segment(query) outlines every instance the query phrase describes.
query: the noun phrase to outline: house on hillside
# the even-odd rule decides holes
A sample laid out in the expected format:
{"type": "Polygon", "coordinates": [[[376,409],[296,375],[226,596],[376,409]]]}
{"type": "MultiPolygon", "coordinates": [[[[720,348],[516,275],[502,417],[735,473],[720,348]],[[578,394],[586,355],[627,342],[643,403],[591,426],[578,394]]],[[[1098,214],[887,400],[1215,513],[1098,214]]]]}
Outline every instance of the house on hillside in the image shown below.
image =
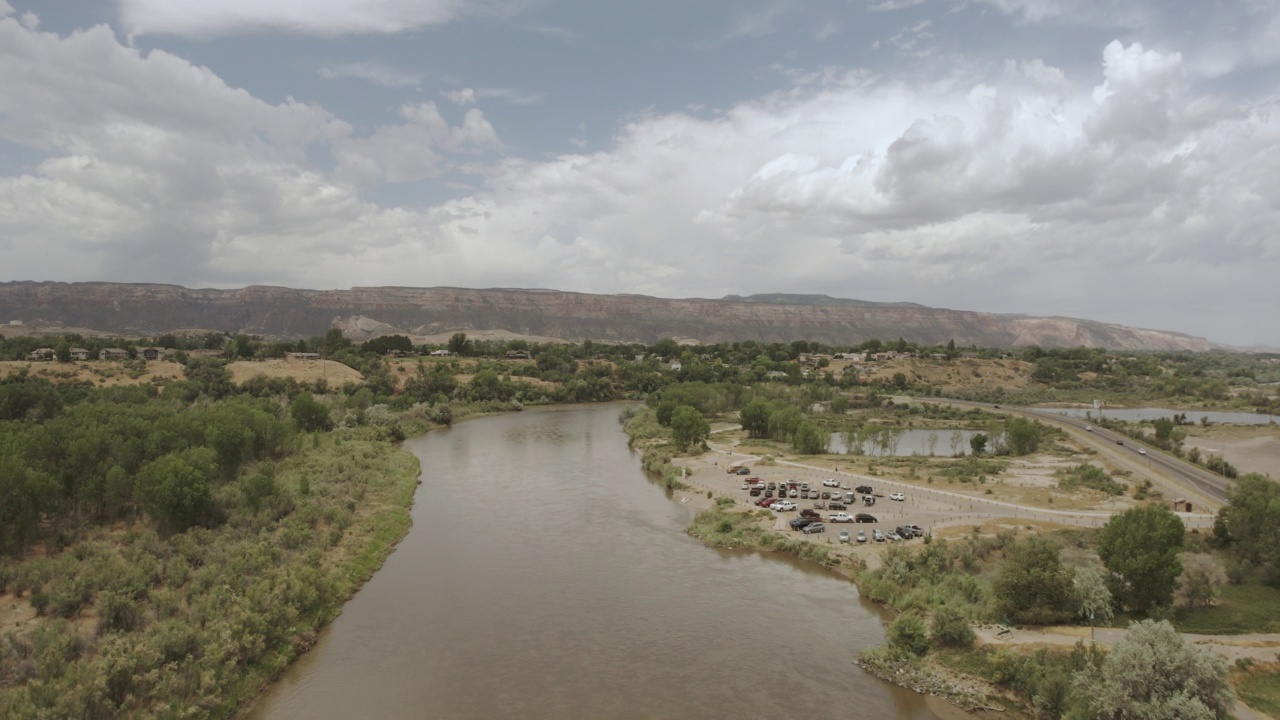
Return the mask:
{"type": "Polygon", "coordinates": [[[321,359],[319,353],[305,352],[291,352],[286,354],[286,359],[293,361],[312,361],[321,359]]]}
{"type": "Polygon", "coordinates": [[[99,351],[99,360],[111,360],[116,361],[128,359],[129,355],[127,350],[119,348],[106,348],[99,351]]]}
{"type": "Polygon", "coordinates": [[[38,348],[30,352],[27,356],[28,360],[37,361],[49,361],[53,360],[56,354],[54,348],[43,347],[45,348],[38,348]]]}
{"type": "Polygon", "coordinates": [[[167,359],[173,356],[176,351],[172,349],[157,347],[149,347],[141,349],[140,353],[143,358],[148,361],[153,361],[167,359]]]}
{"type": "Polygon", "coordinates": [[[87,361],[89,358],[89,352],[86,348],[73,347],[69,349],[70,359],[77,361],[87,361]]]}
{"type": "Polygon", "coordinates": [[[770,370],[765,373],[765,377],[768,379],[782,379],[787,377],[787,373],[779,370],[770,370]]]}
{"type": "Polygon", "coordinates": [[[445,357],[452,356],[454,353],[449,350],[445,349],[439,349],[430,352],[430,357],[445,357]]]}
{"type": "Polygon", "coordinates": [[[227,354],[224,350],[218,349],[195,349],[187,351],[188,358],[216,358],[223,357],[227,354]]]}
{"type": "Polygon", "coordinates": [[[667,366],[670,371],[677,372],[682,369],[682,362],[678,360],[674,360],[667,366]]]}

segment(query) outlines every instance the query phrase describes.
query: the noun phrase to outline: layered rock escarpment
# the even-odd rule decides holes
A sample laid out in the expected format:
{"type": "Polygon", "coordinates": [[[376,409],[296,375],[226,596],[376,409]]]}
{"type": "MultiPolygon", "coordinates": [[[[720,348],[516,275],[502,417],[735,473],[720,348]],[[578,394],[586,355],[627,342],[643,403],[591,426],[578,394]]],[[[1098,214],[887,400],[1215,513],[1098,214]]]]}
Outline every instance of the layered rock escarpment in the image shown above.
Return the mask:
{"type": "Polygon", "coordinates": [[[0,282],[0,321],[21,320],[28,324],[62,325],[123,334],[153,335],[181,328],[199,328],[280,338],[321,335],[331,327],[342,326],[357,340],[382,334],[430,335],[453,331],[496,330],[574,340],[653,342],[664,337],[692,338],[703,342],[816,340],[832,344],[855,344],[874,337],[937,344],[953,339],[962,346],[996,347],[1030,345],[1049,347],[1097,346],[1117,349],[1206,351],[1215,346],[1203,339],[1177,333],[1140,329],[1070,318],[1009,315],[939,309],[910,304],[882,304],[815,296],[772,295],[715,299],[669,299],[635,295],[598,295],[548,290],[378,287],[323,291],[257,286],[238,289],[192,289],[171,285],[104,283],[0,282]]]}

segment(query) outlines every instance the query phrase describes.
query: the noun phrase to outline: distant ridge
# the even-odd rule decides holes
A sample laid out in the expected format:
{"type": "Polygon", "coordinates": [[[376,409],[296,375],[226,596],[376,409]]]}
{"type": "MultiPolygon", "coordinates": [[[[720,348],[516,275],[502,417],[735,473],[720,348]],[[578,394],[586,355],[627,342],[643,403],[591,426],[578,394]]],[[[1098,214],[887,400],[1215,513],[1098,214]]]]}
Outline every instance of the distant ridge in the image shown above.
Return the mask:
{"type": "Polygon", "coordinates": [[[173,285],[90,282],[82,283],[16,281],[0,283],[0,323],[18,319],[29,325],[62,325],[106,332],[151,335],[181,328],[199,328],[280,338],[312,337],[338,326],[356,340],[390,332],[424,336],[456,331],[493,330],[576,341],[653,342],[664,337],[686,338],[708,343],[734,341],[786,342],[803,339],[838,345],[856,344],[869,339],[903,339],[924,344],[941,344],[953,339],[961,346],[1107,347],[1112,349],[1206,351],[1217,347],[1205,339],[1174,332],[1141,329],[1071,318],[996,314],[931,308],[913,303],[877,303],[816,295],[764,294],[707,299],[668,299],[637,295],[600,295],[552,290],[378,287],[323,291],[260,286],[231,289],[191,289],[173,285]]]}

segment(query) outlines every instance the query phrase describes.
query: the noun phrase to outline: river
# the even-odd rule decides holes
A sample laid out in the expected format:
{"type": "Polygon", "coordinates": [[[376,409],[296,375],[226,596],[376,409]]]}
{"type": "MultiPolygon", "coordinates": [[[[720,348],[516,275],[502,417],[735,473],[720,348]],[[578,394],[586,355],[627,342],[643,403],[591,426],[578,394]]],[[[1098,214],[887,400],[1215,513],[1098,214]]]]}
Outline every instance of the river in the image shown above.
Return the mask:
{"type": "Polygon", "coordinates": [[[883,640],[882,618],[848,581],[784,557],[708,549],[683,533],[692,513],[645,476],[617,421],[619,405],[540,409],[469,421],[404,442],[421,460],[423,474],[413,509],[413,527],[380,571],[352,598],[312,651],[299,658],[247,714],[255,720],[381,718],[495,719],[785,717],[935,719],[922,698],[864,674],[854,663],[859,650],[883,640]]]}

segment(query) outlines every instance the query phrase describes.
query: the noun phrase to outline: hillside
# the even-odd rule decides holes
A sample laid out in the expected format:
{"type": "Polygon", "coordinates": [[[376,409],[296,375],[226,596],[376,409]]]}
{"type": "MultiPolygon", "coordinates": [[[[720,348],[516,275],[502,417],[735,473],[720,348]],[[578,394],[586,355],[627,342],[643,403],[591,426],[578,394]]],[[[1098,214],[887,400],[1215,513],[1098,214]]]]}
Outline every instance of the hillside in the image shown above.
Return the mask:
{"type": "Polygon", "coordinates": [[[1178,333],[1133,328],[1071,318],[1006,315],[930,308],[907,303],[884,304],[813,296],[772,295],[715,299],[669,299],[635,295],[596,295],[548,290],[377,287],[322,291],[257,286],[231,290],[189,289],[174,285],[30,282],[0,283],[0,322],[20,320],[29,326],[71,326],[121,334],[150,335],[181,328],[200,328],[278,338],[314,336],[338,326],[356,341],[393,332],[428,337],[456,331],[498,331],[574,341],[653,342],[663,337],[691,338],[705,343],[748,340],[771,342],[805,339],[840,344],[901,337],[918,343],[939,344],[953,339],[961,346],[1107,347],[1116,349],[1205,351],[1215,347],[1206,340],[1178,333]]]}

